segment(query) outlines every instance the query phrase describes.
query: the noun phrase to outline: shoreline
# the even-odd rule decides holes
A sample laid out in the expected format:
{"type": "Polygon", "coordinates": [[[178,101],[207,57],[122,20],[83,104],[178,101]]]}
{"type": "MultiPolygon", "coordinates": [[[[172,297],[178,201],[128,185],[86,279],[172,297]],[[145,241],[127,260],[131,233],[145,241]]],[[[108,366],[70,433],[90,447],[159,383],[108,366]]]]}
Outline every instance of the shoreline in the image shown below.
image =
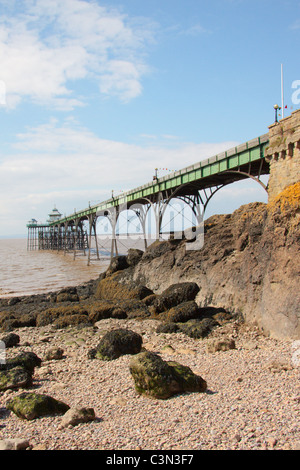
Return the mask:
{"type": "MultiPolygon", "coordinates": [[[[216,327],[206,338],[196,339],[180,332],[170,333],[158,333],[157,329],[163,320],[155,318],[105,318],[91,325],[70,325],[62,327],[53,324],[12,328],[13,333],[19,335],[20,341],[15,347],[7,349],[7,357],[14,357],[22,352],[34,352],[42,361],[41,366],[35,368],[32,386],[27,390],[46,395],[62,401],[72,408],[81,407],[93,408],[96,418],[91,422],[63,427],[61,416],[48,416],[29,421],[20,418],[6,409],[6,402],[21,394],[23,389],[0,392],[0,441],[18,438],[28,441],[28,450],[84,450],[121,451],[166,450],[170,451],[229,450],[300,450],[299,404],[300,400],[300,367],[292,363],[292,340],[280,340],[265,336],[257,327],[246,325],[241,319],[233,318],[216,327]],[[164,400],[150,398],[137,394],[129,368],[131,355],[124,355],[112,361],[89,359],[89,351],[97,345],[106,332],[117,328],[126,328],[141,335],[144,349],[158,354],[165,361],[176,361],[188,367],[207,381],[207,391],[203,393],[182,393],[164,400]],[[223,351],[208,351],[212,340],[234,340],[235,348],[223,351]],[[61,359],[46,359],[48,350],[59,349],[64,350],[61,359]]],[[[26,296],[9,308],[36,309],[39,304],[43,309],[50,296],[57,293],[26,296]]],[[[90,288],[93,293],[98,279],[76,287],[83,297],[90,288]]],[[[67,292],[71,293],[73,288],[66,288],[67,292]]],[[[57,307],[57,302],[50,305],[57,307]]]]}
{"type": "Polygon", "coordinates": [[[237,348],[208,354],[207,349],[210,339],[196,340],[180,333],[156,334],[157,320],[119,319],[106,319],[97,323],[96,328],[86,328],[70,327],[56,330],[53,326],[21,328],[13,331],[20,336],[20,345],[15,348],[14,354],[24,351],[33,351],[42,359],[50,348],[60,347],[65,351],[61,360],[43,360],[41,367],[35,368],[33,388],[36,392],[49,395],[66,403],[72,407],[80,406],[91,407],[95,410],[96,420],[61,429],[62,416],[44,417],[31,421],[21,420],[12,413],[6,413],[5,408],[6,401],[18,395],[21,391],[8,390],[0,395],[0,439],[18,438],[28,440],[32,449],[41,450],[209,450],[300,450],[299,418],[299,370],[290,366],[290,345],[288,341],[280,341],[265,337],[256,330],[233,321],[215,331],[212,338],[232,337],[235,341],[237,348]],[[143,335],[143,347],[158,354],[165,360],[177,361],[189,367],[207,381],[208,389],[206,393],[190,393],[180,394],[165,400],[151,399],[137,394],[129,370],[130,354],[113,361],[89,360],[86,352],[96,344],[106,331],[118,327],[127,328],[143,335]]]}
{"type": "Polygon", "coordinates": [[[40,250],[28,251],[23,239],[7,239],[0,241],[0,255],[2,264],[2,268],[0,278],[0,298],[22,297],[49,292],[71,286],[75,286],[80,284],[97,278],[102,271],[106,269],[110,261],[107,257],[102,257],[98,260],[94,259],[91,260],[90,266],[87,266],[87,257],[80,254],[74,259],[73,253],[53,252],[54,251],[40,250]]]}

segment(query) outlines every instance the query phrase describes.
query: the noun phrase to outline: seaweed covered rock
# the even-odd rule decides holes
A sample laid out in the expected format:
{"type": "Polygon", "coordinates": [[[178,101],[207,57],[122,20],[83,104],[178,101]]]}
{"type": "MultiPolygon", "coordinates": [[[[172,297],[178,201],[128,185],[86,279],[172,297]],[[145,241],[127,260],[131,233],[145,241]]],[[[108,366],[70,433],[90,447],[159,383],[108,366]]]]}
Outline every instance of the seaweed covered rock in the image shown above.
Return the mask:
{"type": "Polygon", "coordinates": [[[188,321],[180,326],[180,331],[190,337],[196,339],[201,339],[207,337],[211,333],[213,329],[220,325],[215,319],[211,318],[205,318],[201,320],[194,319],[188,321]]]}
{"type": "Polygon", "coordinates": [[[173,284],[166,289],[159,295],[158,295],[153,303],[156,314],[170,309],[184,302],[190,301],[194,300],[200,289],[195,282],[183,282],[179,283],[173,284]]]}
{"type": "Polygon", "coordinates": [[[16,328],[28,327],[32,327],[36,326],[36,315],[33,313],[28,313],[18,314],[8,311],[0,313],[0,326],[1,330],[7,332],[11,331],[16,328]]]}
{"type": "Polygon", "coordinates": [[[199,318],[201,315],[201,310],[198,306],[194,300],[183,302],[173,307],[162,315],[166,321],[175,322],[185,322],[189,320],[199,318]]]}
{"type": "Polygon", "coordinates": [[[175,333],[180,332],[180,325],[176,323],[172,322],[162,322],[156,329],[156,333],[175,333]]]}
{"type": "Polygon", "coordinates": [[[88,318],[88,316],[83,314],[77,314],[73,315],[66,315],[58,318],[53,324],[53,326],[59,329],[63,328],[67,328],[69,326],[90,326],[92,325],[88,318]]]}
{"type": "Polygon", "coordinates": [[[96,348],[89,351],[88,356],[90,359],[112,360],[116,359],[121,356],[127,354],[136,354],[141,351],[142,341],[142,337],[137,333],[130,330],[120,328],[107,332],[102,338],[96,348]]]}
{"type": "Polygon", "coordinates": [[[59,293],[56,298],[56,302],[58,303],[63,302],[78,302],[79,300],[79,298],[77,294],[63,293],[59,293]]]}
{"type": "Polygon", "coordinates": [[[79,300],[79,298],[76,287],[68,287],[60,290],[57,294],[56,298],[56,302],[60,303],[61,302],[78,302],[79,300]]]}
{"type": "Polygon", "coordinates": [[[52,397],[47,395],[39,394],[32,392],[24,392],[10,400],[6,403],[6,407],[17,415],[21,419],[33,420],[45,416],[49,416],[65,414],[70,407],[63,402],[59,401],[52,397]]]}
{"type": "Polygon", "coordinates": [[[0,371],[0,391],[2,392],[10,389],[29,388],[32,384],[32,374],[27,370],[22,367],[18,366],[8,370],[0,371]]]}
{"type": "Polygon", "coordinates": [[[118,303],[120,308],[124,310],[128,319],[135,318],[146,318],[150,316],[151,314],[147,306],[143,301],[137,300],[132,300],[128,299],[130,300],[122,300],[124,301],[118,303]]]}
{"type": "Polygon", "coordinates": [[[20,336],[14,333],[9,333],[9,334],[2,337],[0,339],[5,345],[6,349],[14,347],[18,345],[20,341],[20,336]]]}
{"type": "Polygon", "coordinates": [[[202,339],[208,336],[214,329],[220,325],[214,318],[207,317],[202,319],[192,319],[185,322],[180,322],[176,323],[171,321],[166,322],[162,322],[156,329],[156,333],[182,333],[192,338],[197,339],[202,339]]]}
{"type": "Polygon", "coordinates": [[[191,369],[188,367],[173,361],[166,362],[158,355],[149,351],[144,351],[133,357],[130,363],[130,372],[134,380],[135,386],[137,393],[145,395],[151,398],[166,399],[176,394],[187,392],[204,392],[207,388],[207,382],[199,376],[193,373],[191,369]]]}
{"type": "Polygon", "coordinates": [[[104,300],[102,301],[98,301],[93,304],[90,310],[89,317],[89,321],[94,324],[94,323],[103,319],[112,318],[116,318],[123,319],[127,318],[126,310],[116,302],[108,300],[104,300]]]}
{"type": "Polygon", "coordinates": [[[124,276],[123,271],[117,271],[111,275],[104,278],[100,280],[97,286],[95,294],[96,299],[105,300],[122,300],[135,299],[140,300],[154,293],[144,285],[134,282],[130,276],[124,276]]]}
{"type": "Polygon", "coordinates": [[[33,374],[34,372],[35,367],[40,367],[42,361],[35,353],[31,352],[24,352],[12,358],[8,358],[4,364],[0,364],[0,370],[9,370],[19,366],[23,368],[28,371],[28,372],[33,374]]]}
{"type": "Polygon", "coordinates": [[[54,326],[61,328],[65,327],[69,325],[76,325],[82,323],[90,324],[88,317],[89,311],[85,306],[77,305],[56,306],[58,307],[49,308],[42,311],[37,314],[36,322],[36,326],[40,327],[45,326],[49,324],[54,324],[54,326]]]}

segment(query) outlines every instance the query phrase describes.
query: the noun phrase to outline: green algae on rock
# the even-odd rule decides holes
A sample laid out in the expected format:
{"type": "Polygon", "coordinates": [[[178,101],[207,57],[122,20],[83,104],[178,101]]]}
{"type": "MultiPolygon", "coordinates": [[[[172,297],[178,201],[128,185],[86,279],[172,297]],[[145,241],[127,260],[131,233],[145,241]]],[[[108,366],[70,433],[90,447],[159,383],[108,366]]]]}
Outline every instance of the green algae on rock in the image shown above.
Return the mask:
{"type": "Polygon", "coordinates": [[[158,355],[149,351],[143,351],[132,358],[129,368],[135,383],[135,388],[137,393],[145,395],[151,398],[166,399],[174,395],[187,392],[205,392],[207,385],[206,381],[199,376],[193,373],[190,368],[174,361],[166,362],[158,355]]]}
{"type": "Polygon", "coordinates": [[[7,359],[5,364],[0,364],[0,370],[8,370],[14,368],[18,366],[22,367],[28,371],[28,372],[33,373],[35,367],[40,367],[42,361],[35,353],[31,352],[23,352],[13,358],[11,358],[7,359]]]}
{"type": "Polygon", "coordinates": [[[142,341],[142,337],[137,333],[130,330],[120,328],[107,332],[103,337],[96,348],[89,351],[89,357],[93,359],[110,360],[116,359],[122,355],[129,354],[136,354],[141,351],[142,341]]]}
{"type": "Polygon", "coordinates": [[[200,290],[199,286],[194,282],[179,282],[181,283],[172,284],[159,295],[157,297],[154,302],[154,306],[156,313],[159,313],[170,309],[184,302],[190,301],[194,300],[196,296],[200,290]]]}
{"type": "Polygon", "coordinates": [[[22,367],[16,367],[10,370],[0,371],[0,391],[2,392],[11,389],[26,388],[32,386],[32,377],[31,373],[26,370],[22,367]]]}
{"type": "Polygon", "coordinates": [[[53,398],[53,397],[46,395],[39,394],[32,392],[28,393],[24,392],[19,395],[8,401],[6,404],[7,409],[14,412],[19,418],[28,420],[32,420],[36,419],[40,417],[47,416],[60,415],[66,413],[70,407],[66,404],[53,398]]]}
{"type": "Polygon", "coordinates": [[[100,280],[98,284],[96,289],[95,294],[96,299],[105,300],[125,300],[132,299],[141,300],[150,295],[154,292],[145,286],[132,281],[130,273],[126,271],[126,275],[124,275],[124,271],[118,271],[100,280]]]}

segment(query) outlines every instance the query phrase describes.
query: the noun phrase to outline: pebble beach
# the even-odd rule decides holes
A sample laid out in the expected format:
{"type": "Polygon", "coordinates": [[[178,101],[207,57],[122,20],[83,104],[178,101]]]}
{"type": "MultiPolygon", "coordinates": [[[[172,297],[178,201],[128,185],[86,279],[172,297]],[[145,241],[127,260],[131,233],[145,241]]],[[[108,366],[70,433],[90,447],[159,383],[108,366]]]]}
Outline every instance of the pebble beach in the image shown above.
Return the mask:
{"type": "Polygon", "coordinates": [[[27,441],[29,450],[194,450],[300,450],[300,364],[294,359],[299,342],[278,340],[262,335],[258,329],[233,320],[216,329],[205,339],[193,339],[182,333],[162,334],[155,333],[160,321],[152,319],[110,319],[100,321],[91,327],[70,327],[59,329],[52,326],[19,328],[13,331],[21,337],[19,345],[7,350],[7,356],[11,357],[24,351],[32,351],[42,359],[42,365],[35,369],[31,390],[51,396],[66,403],[71,407],[85,407],[95,409],[95,420],[77,425],[62,426],[62,416],[48,416],[30,421],[21,419],[6,409],[6,402],[20,393],[20,390],[10,390],[0,393],[0,440],[22,439],[27,441]],[[184,393],[164,400],[152,399],[137,393],[129,370],[130,354],[111,361],[104,361],[88,358],[88,352],[108,330],[121,327],[129,329],[143,335],[143,348],[157,353],[165,360],[174,360],[189,367],[207,381],[207,390],[203,393],[184,393]],[[208,352],[208,346],[213,338],[232,338],[236,348],[224,351],[208,352]],[[63,349],[63,357],[58,360],[43,360],[48,350],[55,347],[63,349]]]}

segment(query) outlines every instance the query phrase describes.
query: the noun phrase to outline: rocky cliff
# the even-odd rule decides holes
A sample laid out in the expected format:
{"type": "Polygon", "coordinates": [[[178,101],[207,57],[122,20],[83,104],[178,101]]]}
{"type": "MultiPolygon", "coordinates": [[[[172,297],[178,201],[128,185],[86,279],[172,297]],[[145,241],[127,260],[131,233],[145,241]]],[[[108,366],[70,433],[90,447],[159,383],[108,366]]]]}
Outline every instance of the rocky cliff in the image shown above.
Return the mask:
{"type": "Polygon", "coordinates": [[[106,272],[102,273],[99,278],[84,285],[65,289],[56,293],[0,300],[0,330],[6,331],[25,326],[42,326],[52,323],[59,329],[69,325],[92,324],[104,318],[155,318],[168,323],[168,331],[179,326],[175,322],[187,322],[187,328],[179,325],[188,334],[199,337],[202,330],[206,333],[217,323],[235,314],[247,323],[256,325],[266,334],[278,339],[300,339],[299,252],[300,182],[288,187],[268,204],[254,203],[243,206],[230,215],[214,215],[205,222],[204,246],[197,250],[190,250],[187,240],[172,240],[154,243],[144,252],[134,249],[129,250],[127,255],[114,258],[106,272]]]}
{"type": "MultiPolygon", "coordinates": [[[[243,206],[230,215],[214,215],[206,221],[205,228],[204,247],[198,251],[187,251],[185,242],[166,241],[152,244],[131,272],[132,279],[137,283],[148,287],[156,293],[160,293],[172,284],[187,281],[197,282],[200,290],[195,300],[200,307],[210,306],[223,308],[229,311],[242,314],[246,322],[257,325],[267,334],[277,338],[300,339],[299,280],[299,271],[300,261],[299,252],[300,182],[289,187],[269,204],[255,203],[243,206]]],[[[129,276],[124,273],[124,280],[129,276]]]]}

